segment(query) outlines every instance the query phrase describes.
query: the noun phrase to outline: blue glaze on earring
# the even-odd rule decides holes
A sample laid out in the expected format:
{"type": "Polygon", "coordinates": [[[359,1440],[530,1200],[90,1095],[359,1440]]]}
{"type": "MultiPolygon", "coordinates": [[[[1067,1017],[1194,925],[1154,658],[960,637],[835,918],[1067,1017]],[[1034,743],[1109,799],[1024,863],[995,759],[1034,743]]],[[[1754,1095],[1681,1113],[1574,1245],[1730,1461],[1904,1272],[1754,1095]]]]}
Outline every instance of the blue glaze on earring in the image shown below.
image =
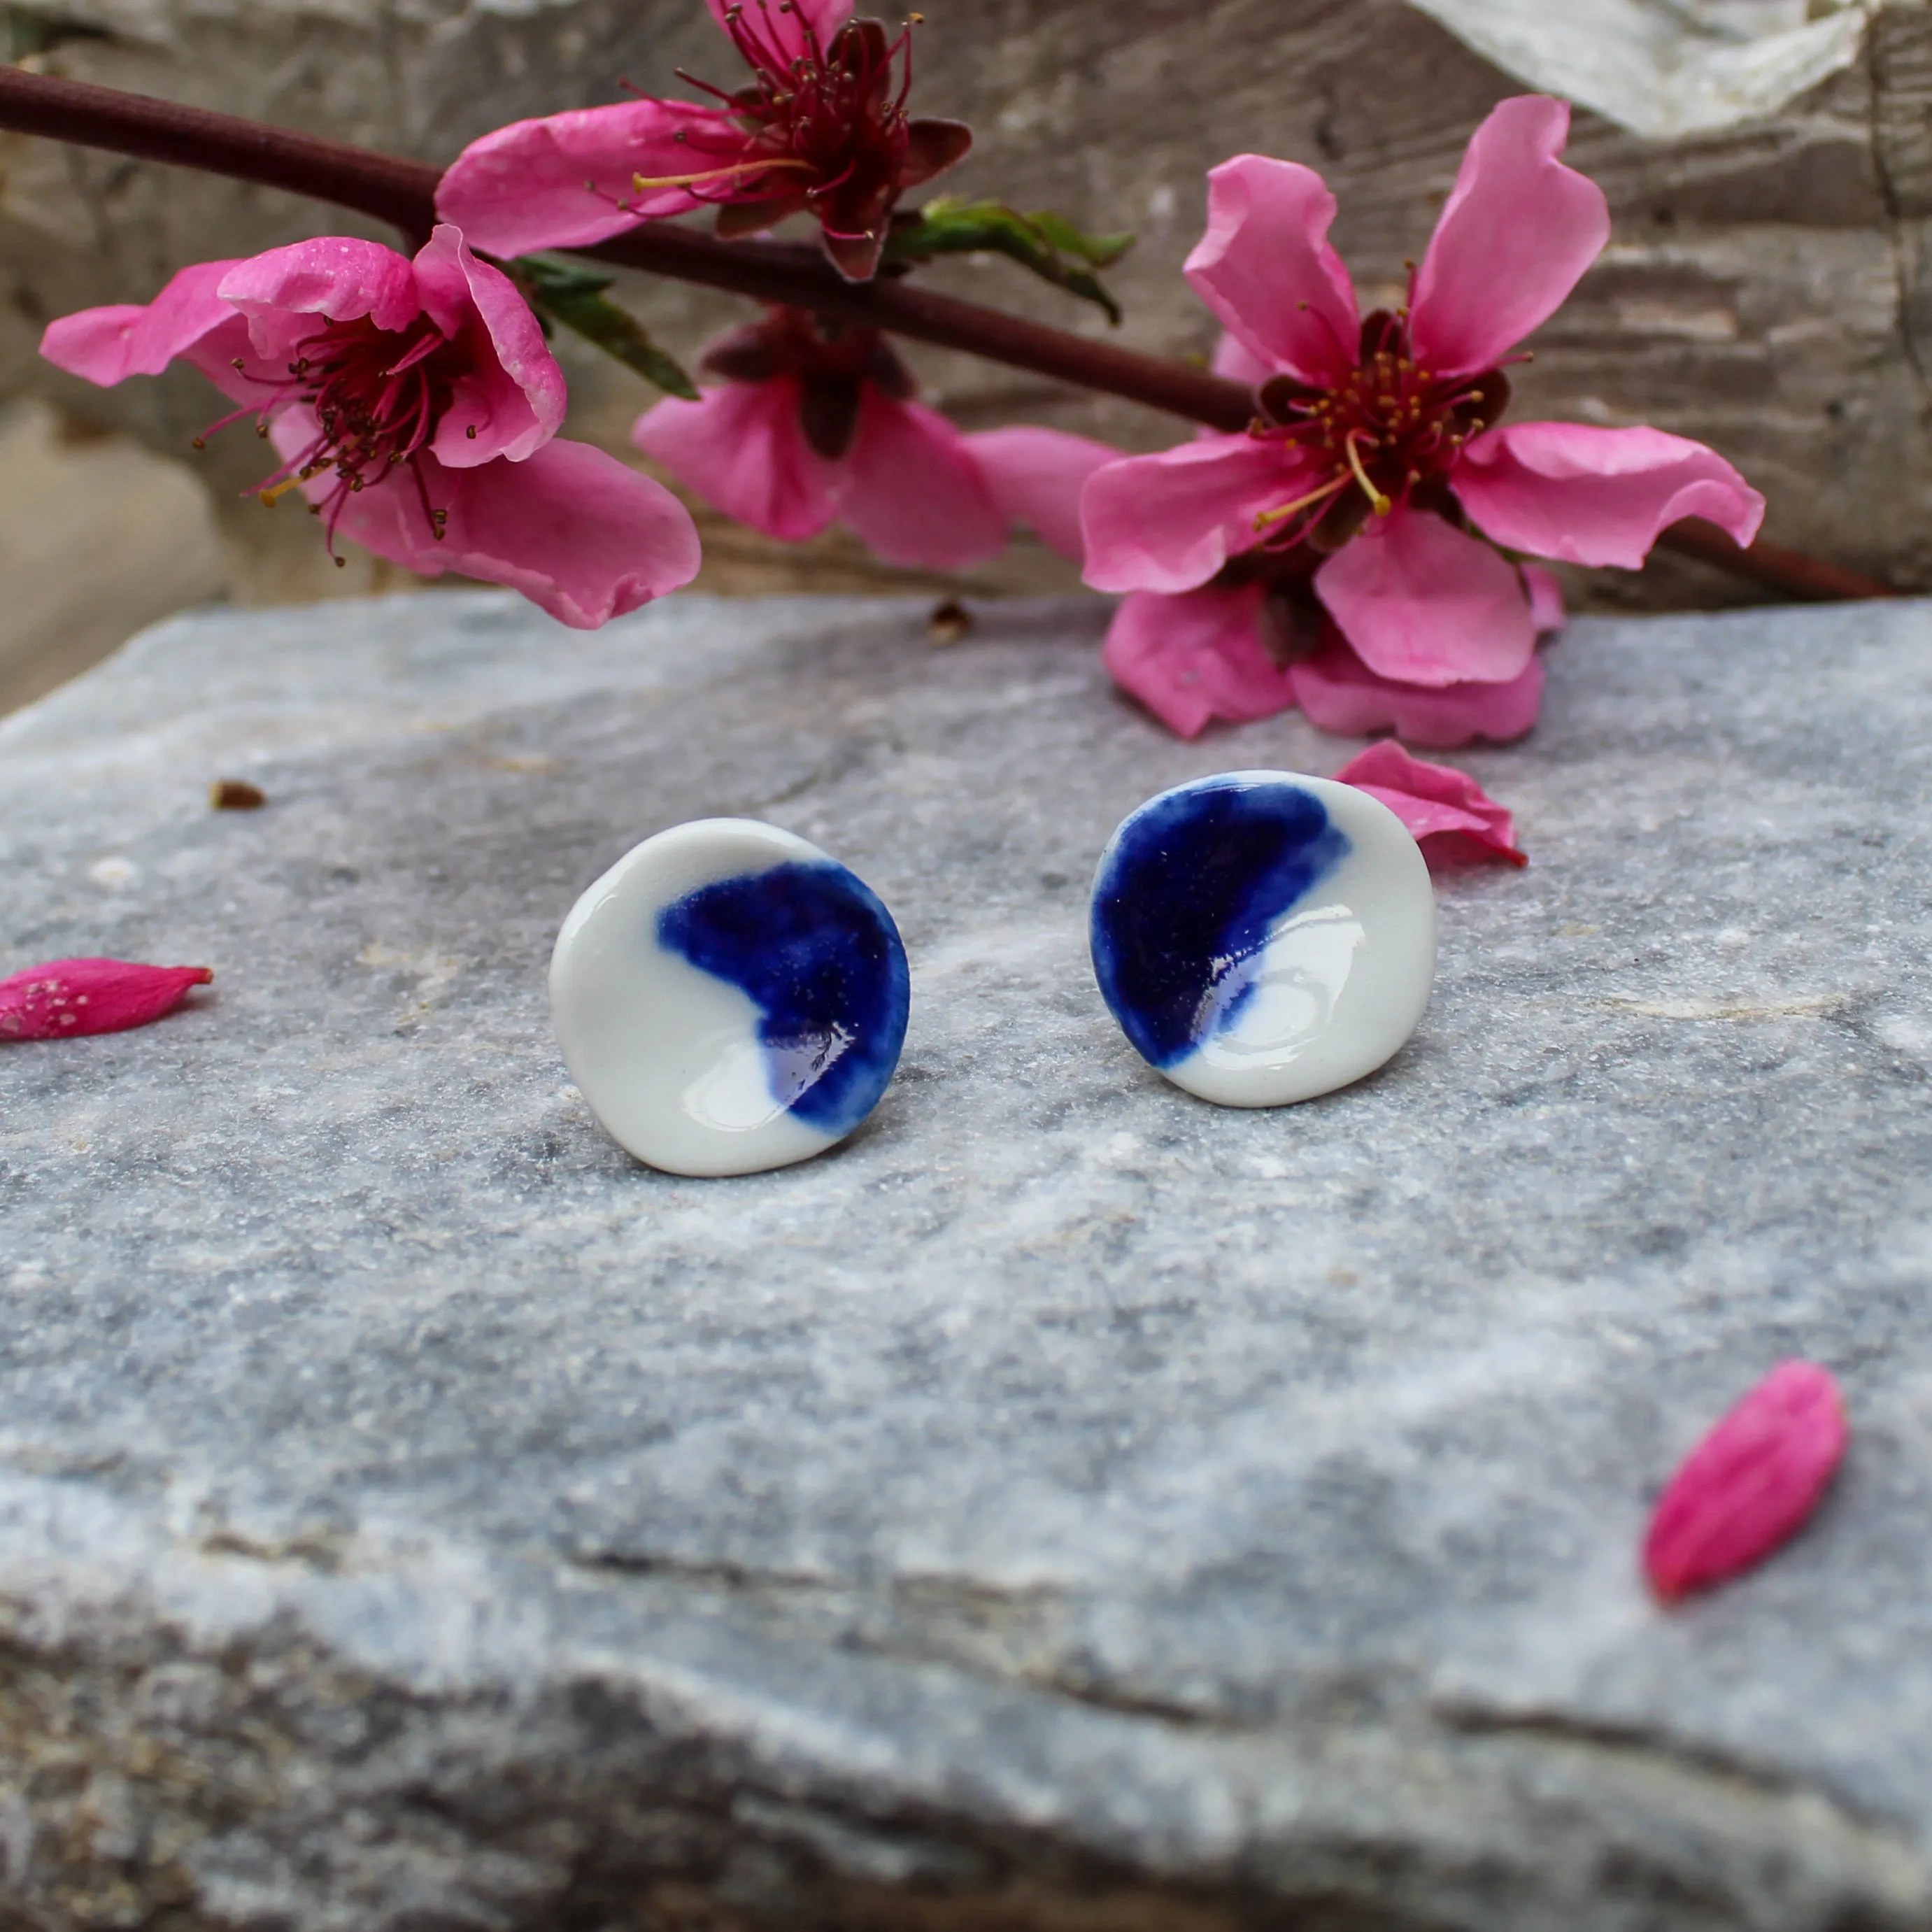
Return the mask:
{"type": "Polygon", "coordinates": [[[699,968],[742,989],[760,1012],[759,1035],[774,1096],[796,1117],[835,1138],[850,1132],[874,1107],[894,1072],[908,1024],[910,988],[906,957],[895,924],[880,899],[844,866],[825,861],[788,862],[704,885],[663,909],[656,921],[658,942],[699,968]]]}
{"type": "Polygon", "coordinates": [[[1283,784],[1258,786],[1238,779],[1187,785],[1150,801],[1123,824],[1105,860],[1093,897],[1090,935],[1093,962],[1102,995],[1136,1048],[1156,1068],[1168,1070],[1236,1021],[1252,988],[1244,982],[1218,1001],[1214,996],[1232,970],[1252,960],[1267,946],[1270,928],[1350,854],[1351,843],[1312,792],[1283,784]]]}

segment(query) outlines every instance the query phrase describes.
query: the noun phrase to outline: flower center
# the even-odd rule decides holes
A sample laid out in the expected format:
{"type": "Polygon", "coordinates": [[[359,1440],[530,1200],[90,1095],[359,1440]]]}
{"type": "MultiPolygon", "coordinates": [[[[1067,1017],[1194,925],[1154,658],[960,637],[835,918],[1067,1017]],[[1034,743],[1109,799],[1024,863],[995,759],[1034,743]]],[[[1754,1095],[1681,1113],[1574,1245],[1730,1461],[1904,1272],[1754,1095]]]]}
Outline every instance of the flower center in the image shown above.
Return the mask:
{"type": "Polygon", "coordinates": [[[329,322],[298,345],[284,378],[248,376],[268,392],[258,403],[244,405],[194,440],[200,448],[208,434],[247,414],[257,416],[257,434],[266,436],[269,411],[292,402],[308,405],[316,422],[315,438],[265,479],[257,491],[266,506],[316,476],[333,472],[336,484],[326,498],[310,507],[326,518],[329,552],[340,566],[345,560],[333,551],[334,530],[350,497],[407,465],[427,520],[436,538],[442,538],[448,512],[430,502],[422,460],[452,398],[456,382],[469,367],[470,356],[460,343],[446,338],[426,314],[399,332],[380,329],[367,317],[329,322]]]}
{"type": "Polygon", "coordinates": [[[1417,362],[1410,352],[1408,310],[1375,310],[1363,320],[1358,364],[1339,386],[1323,390],[1277,374],[1256,392],[1258,414],[1249,433],[1258,440],[1279,442],[1295,453],[1296,481],[1304,486],[1293,499],[1256,516],[1255,528],[1268,532],[1268,548],[1285,550],[1308,541],[1324,550],[1340,548],[1371,516],[1387,516],[1397,504],[1419,495],[1432,509],[1451,501],[1441,484],[1468,442],[1499,418],[1508,402],[1510,385],[1499,368],[1467,377],[1441,379],[1417,362]]]}
{"type": "Polygon", "coordinates": [[[884,27],[874,20],[850,20],[824,47],[809,22],[802,20],[804,51],[788,56],[776,30],[773,16],[792,13],[791,0],[753,0],[727,11],[725,29],[756,76],[753,85],[728,93],[680,70],[680,76],[722,101],[731,110],[737,136],[685,128],[674,136],[701,164],[686,175],[634,179],[638,192],[668,186],[688,186],[703,199],[723,201],[791,193],[812,202],[833,194],[890,196],[904,165],[910,139],[905,109],[911,80],[910,32],[889,42],[884,27]],[[894,64],[903,56],[896,86],[894,64]]]}

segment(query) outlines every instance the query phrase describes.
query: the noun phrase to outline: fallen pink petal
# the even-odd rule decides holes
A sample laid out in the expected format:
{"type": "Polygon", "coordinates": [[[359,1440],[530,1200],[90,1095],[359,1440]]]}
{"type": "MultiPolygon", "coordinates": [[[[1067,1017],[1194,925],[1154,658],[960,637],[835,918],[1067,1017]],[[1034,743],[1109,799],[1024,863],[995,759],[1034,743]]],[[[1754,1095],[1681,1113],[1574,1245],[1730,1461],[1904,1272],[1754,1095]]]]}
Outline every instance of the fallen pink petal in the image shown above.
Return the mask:
{"type": "Polygon", "coordinates": [[[1475,779],[1455,768],[1416,759],[1394,740],[1385,740],[1368,748],[1334,774],[1335,778],[1366,791],[1395,812],[1432,863],[1452,862],[1472,856],[1496,857],[1518,867],[1528,864],[1527,856],[1516,848],[1512,814],[1486,795],[1475,779]]]}
{"type": "Polygon", "coordinates": [[[1754,1567],[1789,1540],[1813,1514],[1842,1458],[1849,1438],[1843,1401],[1836,1380],[1824,1368],[1800,1359],[1783,1361],[1725,1415],[1683,1462],[1657,1504],[1643,1545],[1643,1566],[1654,1592],[1666,1603],[1726,1581],[1754,1567]]]}
{"type": "Polygon", "coordinates": [[[166,967],[101,958],[76,958],[29,968],[0,980],[0,1040],[42,1040],[124,1030],[151,1024],[178,1006],[193,988],[212,982],[213,970],[205,967],[166,967]]]}

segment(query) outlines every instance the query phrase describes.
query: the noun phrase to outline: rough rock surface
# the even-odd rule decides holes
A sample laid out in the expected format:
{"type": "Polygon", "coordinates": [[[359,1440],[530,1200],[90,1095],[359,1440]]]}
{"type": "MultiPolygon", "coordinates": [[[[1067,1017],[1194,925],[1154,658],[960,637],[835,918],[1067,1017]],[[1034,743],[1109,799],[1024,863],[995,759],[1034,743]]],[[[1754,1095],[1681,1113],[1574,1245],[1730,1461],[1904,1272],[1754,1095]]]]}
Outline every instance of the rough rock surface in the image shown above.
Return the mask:
{"type": "Polygon", "coordinates": [[[1932,605],[1582,622],[1556,651],[1546,719],[1527,744],[1463,760],[1515,809],[1532,865],[1445,877],[1442,976],[1419,1036],[1381,1076],[1280,1113],[1219,1112],[1162,1083],[1111,1027],[1084,959],[1085,880],[1117,818],[1184,776],[1265,763],[1330,772],[1354,748],[1288,718],[1184,746],[1109,694],[1084,603],[989,608],[968,642],[936,650],[905,604],[676,600],[586,638],[494,594],[181,619],[0,729],[0,969],[88,952],[215,965],[211,993],[146,1031],[0,1051],[0,1923],[16,1928],[552,1932],[708,1928],[1318,1928],[1318,1932],[1915,1932],[1932,1920],[1932,1353],[1923,1314],[1932,1262],[1932,605]],[[542,979],[554,928],[580,887],[638,837],[703,813],[763,814],[851,862],[895,908],[914,963],[914,1017],[902,1072],[868,1128],[833,1156],[761,1178],[698,1184],[637,1167],[585,1115],[548,1035],[542,979]],[[1713,1598],[1663,1613],[1636,1574],[1646,1500],[1706,1420],[1785,1354],[1825,1360],[1847,1387],[1855,1446],[1820,1518],[1770,1566],[1713,1598]],[[211,813],[216,776],[254,779],[266,810],[211,813]]]}
{"type": "MultiPolygon", "coordinates": [[[[1233,152],[1256,149],[1319,166],[1340,196],[1336,241],[1376,298],[1400,299],[1405,259],[1419,256],[1470,130],[1497,99],[1530,86],[1575,89],[1604,111],[1579,112],[1571,154],[1611,196],[1614,244],[1520,370],[1520,412],[1601,422],[1648,422],[1711,442],[1770,496],[1772,538],[1932,586],[1928,220],[1932,220],[1932,14],[1916,0],[1804,18],[1798,0],[1567,0],[1561,9],[1518,0],[944,0],[919,32],[920,105],[973,122],[978,146],[946,190],[994,194],[1142,238],[1114,277],[1129,311],[1123,340],[1166,353],[1205,353],[1214,327],[1178,273],[1202,227],[1204,171],[1233,152]],[[1738,124],[1648,139],[1613,116],[1729,114],[1754,98],[1777,109],[1738,124]],[[1752,41],[1739,20],[1779,30],[1752,41]],[[1789,100],[1788,80],[1817,76],[1789,100]]],[[[728,79],[730,52],[695,0],[23,0],[9,11],[26,57],[61,71],[446,160],[480,133],[513,118],[619,98],[625,78],[649,92],[680,93],[675,68],[728,79]]],[[[30,389],[178,454],[218,410],[190,373],[101,392],[47,370],[33,352],[48,316],[92,302],[147,299],[184,261],[249,251],[345,224],[340,213],[206,177],[10,136],[0,139],[0,392],[30,389]]],[[[1167,419],[964,358],[917,354],[937,396],[968,426],[1039,418],[1141,447],[1175,439],[1167,419]]],[[[299,518],[268,517],[241,493],[260,475],[256,446],[231,434],[200,459],[250,585],[283,591],[332,579],[299,518]]],[[[576,431],[619,449],[648,392],[601,357],[570,353],[576,431]]],[[[669,346],[686,356],[745,310],[731,299],[634,278],[628,296],[669,346]]],[[[997,261],[946,266],[939,281],[981,298],[1104,334],[1098,315],[997,261]]],[[[1597,579],[1598,596],[1658,604],[1742,592],[1736,582],[1665,560],[1637,580],[1597,579]]],[[[739,538],[737,547],[800,580],[862,588],[850,545],[801,555],[739,538]]],[[[1024,552],[980,580],[1040,587],[1052,566],[1024,552]]]]}

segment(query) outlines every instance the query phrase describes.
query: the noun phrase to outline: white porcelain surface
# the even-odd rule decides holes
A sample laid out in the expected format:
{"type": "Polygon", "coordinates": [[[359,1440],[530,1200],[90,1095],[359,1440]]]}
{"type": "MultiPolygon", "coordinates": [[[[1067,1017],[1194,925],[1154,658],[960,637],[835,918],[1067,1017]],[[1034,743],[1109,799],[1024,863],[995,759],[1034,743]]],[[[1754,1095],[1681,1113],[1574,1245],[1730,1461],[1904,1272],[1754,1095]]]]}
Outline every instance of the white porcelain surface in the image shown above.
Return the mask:
{"type": "Polygon", "coordinates": [[[588,1104],[612,1136],[639,1159],[668,1172],[700,1177],[751,1173],[806,1160],[836,1144],[870,1114],[897,1063],[908,1006],[905,956],[889,913],[857,878],[805,838],[753,820],[694,820],[659,833],[634,848],[584,893],[560,928],[549,977],[553,1020],[566,1064],[588,1104]]]}
{"type": "Polygon", "coordinates": [[[1414,839],[1389,808],[1354,786],[1284,772],[1250,770],[1196,781],[1154,797],[1121,824],[1102,856],[1094,890],[1091,934],[1094,968],[1104,998],[1138,1051],[1174,1084],[1204,1100],[1231,1106],[1270,1107],[1311,1098],[1358,1081],[1392,1057],[1413,1034],[1430,998],[1436,957],[1435,899],[1426,864],[1414,839]]]}

